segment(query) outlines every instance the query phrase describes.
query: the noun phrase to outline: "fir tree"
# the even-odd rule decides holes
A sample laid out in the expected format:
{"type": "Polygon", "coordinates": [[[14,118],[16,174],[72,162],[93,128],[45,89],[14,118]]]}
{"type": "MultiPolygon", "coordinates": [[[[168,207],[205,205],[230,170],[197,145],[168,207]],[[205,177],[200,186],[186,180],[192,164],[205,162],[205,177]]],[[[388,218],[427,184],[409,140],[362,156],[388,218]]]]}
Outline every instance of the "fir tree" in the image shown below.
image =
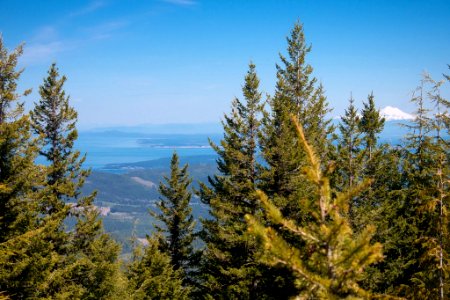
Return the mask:
{"type": "Polygon", "coordinates": [[[159,191],[162,197],[160,202],[156,203],[161,213],[150,213],[158,220],[162,222],[163,226],[155,225],[157,232],[161,234],[162,239],[159,244],[165,252],[170,256],[174,270],[181,270],[185,278],[189,274],[194,263],[194,255],[193,244],[195,237],[194,229],[195,225],[192,214],[192,209],[190,206],[191,194],[189,187],[192,181],[189,177],[188,170],[188,164],[180,169],[178,155],[174,153],[171,160],[171,170],[170,177],[164,177],[165,184],[161,182],[159,186],[159,191]]]}
{"type": "Polygon", "coordinates": [[[120,252],[120,247],[109,235],[104,232],[101,219],[99,219],[99,212],[92,206],[82,207],[76,215],[77,221],[75,225],[75,229],[69,244],[64,266],[54,272],[50,287],[60,288],[58,281],[65,283],[57,293],[58,297],[62,296],[73,299],[75,298],[82,299],[122,299],[125,295],[125,288],[126,284],[120,270],[120,265],[118,259],[120,252]]]}
{"type": "Polygon", "coordinates": [[[68,232],[63,223],[49,238],[53,241],[55,254],[60,257],[59,261],[52,272],[51,277],[47,285],[47,290],[42,292],[42,297],[50,297],[78,299],[102,299],[112,294],[111,286],[119,276],[119,271],[117,263],[119,248],[110,238],[102,232],[101,223],[93,205],[95,194],[84,197],[79,197],[81,188],[90,172],[82,168],[85,157],[80,158],[80,152],[73,149],[77,134],[76,126],[77,113],[71,106],[63,88],[66,76],[60,77],[56,64],[52,64],[40,90],[41,98],[31,113],[32,126],[35,133],[42,137],[43,143],[40,154],[48,160],[46,184],[43,191],[47,194],[42,203],[41,213],[50,217],[65,212],[65,217],[73,217],[77,220],[74,232],[68,232]],[[69,200],[74,205],[69,205],[69,200]]]}
{"type": "Polygon", "coordinates": [[[354,101],[352,96],[349,101],[349,105],[341,119],[339,126],[340,135],[337,148],[338,152],[337,159],[337,164],[339,167],[336,173],[339,178],[336,186],[341,190],[345,190],[352,187],[360,181],[362,165],[361,148],[360,149],[361,141],[359,127],[360,118],[359,118],[357,110],[354,105],[354,101]]]}
{"type": "MultiPolygon", "coordinates": [[[[32,201],[27,201],[27,194],[30,192],[34,182],[33,176],[37,176],[33,161],[37,154],[37,150],[31,139],[29,132],[29,121],[27,116],[23,115],[23,103],[18,102],[22,95],[17,92],[17,83],[22,72],[16,70],[18,59],[23,52],[22,46],[17,47],[12,53],[9,53],[3,44],[3,40],[0,35],[0,198],[0,242],[5,242],[10,238],[26,232],[28,228],[33,225],[34,219],[32,201]]],[[[28,90],[23,93],[24,97],[29,94],[32,90],[28,90]]]]}
{"type": "Polygon", "coordinates": [[[320,160],[306,140],[302,128],[298,125],[297,118],[293,117],[300,143],[307,156],[309,164],[305,169],[308,178],[315,187],[314,192],[314,203],[311,203],[313,221],[306,226],[298,225],[296,221],[283,216],[281,212],[263,192],[258,193],[268,219],[279,228],[305,241],[305,246],[300,249],[283,237],[275,227],[266,227],[257,220],[254,216],[248,215],[247,219],[250,225],[250,232],[260,239],[266,250],[265,260],[269,263],[276,265],[280,264],[291,268],[297,277],[296,284],[303,289],[298,297],[303,299],[366,299],[370,297],[370,292],[361,288],[359,283],[363,278],[365,268],[369,265],[382,259],[381,244],[371,244],[370,240],[376,229],[369,226],[357,235],[353,233],[346,215],[350,198],[360,192],[368,184],[361,184],[342,192],[337,192],[334,197],[328,179],[323,174],[320,160]],[[307,251],[307,256],[302,252],[307,251]]]}
{"type": "Polygon", "coordinates": [[[172,265],[170,255],[160,251],[160,247],[159,242],[161,238],[155,237],[153,238],[147,237],[148,244],[144,249],[142,254],[142,248],[135,248],[134,259],[128,269],[127,275],[129,282],[129,287],[131,299],[141,300],[142,299],[188,299],[189,289],[185,288],[182,283],[183,279],[182,269],[174,270],[172,265]]]}
{"type": "Polygon", "coordinates": [[[209,179],[210,187],[203,185],[200,192],[201,200],[209,206],[211,219],[202,220],[204,229],[201,236],[206,245],[201,267],[203,290],[205,294],[214,299],[221,299],[238,298],[242,299],[269,298],[278,291],[278,298],[290,290],[280,291],[273,287],[276,280],[264,277],[264,267],[257,262],[258,249],[253,238],[248,236],[244,216],[249,213],[254,214],[259,208],[255,193],[255,187],[258,181],[257,171],[259,167],[257,160],[257,153],[258,135],[260,128],[259,118],[262,110],[261,94],[258,90],[259,82],[254,65],[250,64],[242,90],[246,102],[235,99],[232,103],[232,111],[230,116],[226,116],[223,122],[224,132],[224,138],[219,145],[211,144],[220,157],[217,161],[220,174],[209,179]]]}
{"type": "MultiPolygon", "coordinates": [[[[375,265],[369,266],[366,270],[366,275],[362,284],[364,288],[379,293],[393,293],[392,287],[397,284],[402,274],[402,269],[406,267],[405,263],[409,254],[405,255],[403,249],[398,247],[408,240],[411,235],[412,228],[406,218],[402,216],[405,209],[407,209],[403,188],[401,169],[402,157],[402,151],[398,147],[379,143],[378,138],[384,127],[384,120],[375,106],[374,95],[370,94],[363,108],[358,130],[362,136],[357,159],[359,172],[358,177],[371,179],[370,188],[362,192],[352,199],[350,210],[351,221],[353,230],[358,233],[370,224],[378,228],[372,240],[383,244],[384,260],[375,265]]],[[[338,159],[339,168],[341,167],[338,159]]]]}
{"type": "Polygon", "coordinates": [[[55,221],[40,220],[38,208],[39,201],[42,195],[39,190],[43,183],[43,172],[41,168],[35,166],[34,161],[38,153],[35,140],[31,139],[29,118],[23,114],[23,103],[19,102],[22,95],[29,95],[30,89],[21,94],[16,91],[22,70],[17,70],[18,59],[22,53],[22,45],[9,53],[3,44],[3,40],[0,35],[0,294],[9,296],[14,299],[24,299],[33,298],[36,294],[36,290],[46,279],[49,269],[55,262],[50,250],[51,243],[43,238],[54,229],[55,221]]]}
{"type": "Polygon", "coordinates": [[[447,129],[445,123],[445,118],[448,118],[450,103],[442,97],[440,89],[444,81],[435,82],[427,73],[424,79],[424,84],[429,86],[426,96],[431,106],[430,108],[431,116],[422,118],[422,122],[427,131],[423,132],[421,137],[416,144],[416,155],[412,157],[414,165],[408,169],[411,180],[409,194],[415,202],[416,223],[419,231],[415,246],[418,251],[416,263],[418,267],[412,277],[406,295],[419,299],[427,299],[431,298],[444,299],[449,291],[449,276],[450,266],[448,254],[450,250],[448,210],[450,203],[449,191],[450,173],[449,161],[450,145],[448,138],[444,133],[447,129]]]}
{"type": "Polygon", "coordinates": [[[360,130],[364,135],[363,139],[367,153],[367,159],[370,163],[374,154],[374,149],[377,147],[378,135],[383,131],[385,119],[380,116],[380,112],[376,109],[375,105],[374,96],[372,92],[368,97],[368,102],[364,103],[364,107],[361,113],[362,114],[360,122],[360,130]]]}
{"type": "MultiPolygon", "coordinates": [[[[74,143],[78,136],[76,128],[77,113],[69,104],[69,98],[65,93],[63,87],[66,80],[65,76],[60,77],[56,64],[52,64],[48,72],[48,77],[44,79],[44,82],[39,91],[41,98],[31,113],[32,126],[35,133],[41,136],[44,141],[40,154],[46,158],[49,163],[47,179],[47,184],[54,197],[53,203],[47,203],[43,210],[49,214],[59,211],[68,201],[72,201],[78,198],[80,189],[89,173],[88,169],[83,171],[82,167],[85,157],[80,158],[80,152],[73,149],[74,143]]],[[[91,202],[93,198],[89,199],[84,199],[87,203],[91,202]]]]}
{"type": "Polygon", "coordinates": [[[388,145],[378,143],[379,135],[383,130],[385,121],[376,108],[373,92],[368,97],[367,102],[363,103],[364,106],[361,112],[361,118],[359,122],[359,130],[362,134],[361,157],[361,176],[372,179],[371,188],[363,192],[358,198],[354,199],[352,206],[353,223],[356,231],[368,224],[373,224],[380,217],[382,202],[388,199],[386,192],[392,190],[397,183],[396,179],[399,173],[397,169],[398,162],[390,156],[396,155],[395,151],[391,151],[388,145]]]}
{"type": "Polygon", "coordinates": [[[301,151],[293,151],[298,143],[289,115],[294,114],[299,121],[304,125],[305,131],[322,157],[327,157],[330,146],[327,136],[334,130],[326,116],[330,110],[322,86],[317,86],[317,80],[312,75],[313,68],[306,62],[306,57],[312,48],[306,44],[302,25],[296,22],[287,41],[287,57],[280,54],[282,65],[277,65],[277,83],[275,95],[270,101],[271,114],[265,114],[261,136],[261,150],[267,165],[262,171],[261,178],[261,187],[268,195],[275,196],[277,204],[284,213],[288,213],[302,219],[305,213],[299,212],[299,208],[291,207],[290,197],[302,197],[309,194],[309,187],[300,185],[304,180],[300,170],[305,162],[305,154],[301,151]]]}

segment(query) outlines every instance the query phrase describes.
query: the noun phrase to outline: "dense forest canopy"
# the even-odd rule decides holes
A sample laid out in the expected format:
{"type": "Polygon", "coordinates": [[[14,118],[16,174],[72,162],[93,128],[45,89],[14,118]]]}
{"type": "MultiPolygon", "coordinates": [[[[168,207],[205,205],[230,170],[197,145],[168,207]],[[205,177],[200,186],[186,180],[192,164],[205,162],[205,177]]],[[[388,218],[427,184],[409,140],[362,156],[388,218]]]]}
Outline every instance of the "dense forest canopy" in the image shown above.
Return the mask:
{"type": "Polygon", "coordinates": [[[29,90],[20,93],[18,87],[22,71],[17,67],[23,51],[22,45],[9,51],[0,36],[0,299],[371,299],[447,299],[450,292],[450,249],[448,208],[450,203],[450,101],[441,93],[450,83],[450,71],[438,79],[425,74],[410,99],[416,108],[413,121],[404,125],[409,129],[402,146],[393,147],[378,140],[386,123],[376,106],[376,95],[369,90],[361,110],[357,109],[353,97],[336,127],[329,118],[331,109],[324,87],[314,75],[308,56],[312,49],[306,40],[302,23],[296,22],[287,38],[287,48],[276,67],[276,84],[273,95],[262,95],[256,64],[250,62],[243,80],[242,96],[231,100],[231,109],[222,118],[223,137],[219,143],[209,142],[217,155],[217,172],[193,190],[188,165],[180,166],[179,156],[174,152],[170,165],[170,172],[159,185],[160,200],[150,214],[158,220],[148,232],[145,244],[133,239],[133,252],[129,259],[120,258],[120,245],[104,230],[100,213],[94,204],[96,194],[82,195],[81,190],[91,172],[83,166],[86,156],[75,149],[77,114],[64,87],[67,79],[53,63],[39,89],[39,98],[30,112],[25,112],[22,97],[29,95],[29,90]],[[194,196],[208,207],[209,217],[194,219],[190,204],[194,196]],[[45,165],[35,162],[39,156],[45,160],[45,165]]]}

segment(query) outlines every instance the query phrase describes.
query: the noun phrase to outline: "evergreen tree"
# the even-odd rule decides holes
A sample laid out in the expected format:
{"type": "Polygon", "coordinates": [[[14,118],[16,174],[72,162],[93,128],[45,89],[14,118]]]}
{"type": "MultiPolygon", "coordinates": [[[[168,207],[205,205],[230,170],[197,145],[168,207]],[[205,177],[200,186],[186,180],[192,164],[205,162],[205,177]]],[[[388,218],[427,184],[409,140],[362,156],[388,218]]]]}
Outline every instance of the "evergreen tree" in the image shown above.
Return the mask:
{"type": "Polygon", "coordinates": [[[189,289],[182,286],[183,277],[182,270],[174,270],[169,255],[159,250],[160,248],[159,242],[162,237],[155,237],[153,238],[147,237],[148,244],[145,248],[142,254],[142,248],[136,248],[134,255],[135,258],[128,269],[127,275],[129,282],[129,287],[131,299],[141,300],[142,299],[174,299],[179,300],[188,298],[189,289]]]}
{"type": "Polygon", "coordinates": [[[171,170],[170,177],[164,177],[166,183],[160,183],[159,187],[159,191],[162,197],[160,202],[156,203],[161,213],[150,213],[158,220],[162,222],[163,226],[155,225],[157,232],[161,234],[162,239],[160,242],[161,249],[170,256],[174,270],[181,270],[185,278],[189,274],[194,264],[194,255],[193,244],[195,237],[194,231],[195,223],[192,214],[192,209],[190,206],[191,194],[189,187],[192,181],[189,177],[188,170],[188,164],[180,169],[178,155],[174,153],[171,160],[171,170]]]}
{"type": "Polygon", "coordinates": [[[90,172],[82,168],[85,157],[80,158],[80,152],[73,149],[77,134],[76,126],[77,113],[69,104],[69,98],[65,93],[63,87],[66,80],[65,76],[60,77],[56,65],[52,64],[48,72],[48,77],[44,79],[44,83],[40,88],[40,94],[41,98],[31,113],[33,131],[40,136],[44,141],[40,152],[49,162],[44,190],[46,196],[42,202],[41,213],[49,217],[58,216],[64,211],[66,218],[71,217],[76,219],[75,230],[69,233],[62,222],[59,227],[50,237],[54,245],[55,256],[59,256],[58,264],[54,268],[47,284],[47,290],[42,292],[42,297],[49,297],[79,299],[101,299],[109,297],[113,291],[111,288],[119,277],[118,272],[117,258],[119,253],[119,248],[111,238],[103,233],[101,223],[93,205],[95,194],[84,197],[79,197],[81,188],[90,172]],[[74,205],[69,205],[69,200],[74,205]]]}
{"type": "Polygon", "coordinates": [[[126,282],[121,273],[118,258],[120,251],[120,247],[108,234],[104,233],[102,223],[99,217],[98,211],[92,206],[85,206],[75,213],[77,221],[75,225],[75,229],[69,243],[67,253],[64,260],[64,265],[55,271],[52,275],[52,280],[49,280],[49,290],[54,289],[57,297],[72,299],[122,299],[126,296],[125,291],[126,282]]]}
{"type": "Polygon", "coordinates": [[[429,144],[431,140],[427,137],[429,131],[428,124],[428,110],[425,106],[423,91],[423,84],[415,92],[411,101],[416,104],[417,108],[414,121],[410,124],[406,124],[411,133],[406,136],[406,144],[402,154],[401,169],[403,170],[402,179],[402,193],[399,202],[394,202],[391,208],[392,214],[387,216],[386,221],[390,223],[389,228],[393,234],[386,236],[385,259],[377,268],[380,274],[376,276],[378,283],[371,288],[378,289],[388,290],[397,295],[406,296],[411,296],[411,292],[405,292],[412,284],[411,280],[412,276],[419,268],[419,260],[420,252],[417,246],[421,218],[418,213],[418,207],[423,199],[423,192],[430,183],[430,178],[424,171],[430,162],[429,144]]]}
{"type": "MultiPolygon", "coordinates": [[[[394,295],[417,299],[439,299],[448,292],[448,224],[446,210],[448,199],[445,195],[447,187],[445,183],[446,177],[448,183],[448,163],[444,163],[449,152],[443,137],[439,138],[443,123],[439,121],[439,111],[445,111],[445,104],[441,101],[442,108],[432,107],[430,100],[439,101],[438,85],[430,79],[422,81],[421,85],[414,94],[412,100],[417,107],[413,124],[406,124],[410,131],[406,138],[406,145],[399,160],[401,164],[396,167],[401,174],[400,186],[396,189],[387,183],[398,181],[392,174],[383,170],[377,174],[387,173],[388,176],[377,175],[376,181],[385,183],[374,188],[379,196],[381,190],[386,190],[384,200],[381,204],[381,209],[375,210],[374,215],[382,215],[382,218],[373,218],[379,227],[379,231],[374,238],[384,244],[384,261],[370,270],[366,282],[367,286],[375,291],[387,291],[394,295]],[[429,82],[433,82],[431,91],[425,90],[429,82]]],[[[391,161],[391,165],[395,165],[395,161],[391,161]]]]}
{"type": "MultiPolygon", "coordinates": [[[[17,83],[22,72],[16,70],[18,59],[23,52],[22,46],[17,47],[12,53],[8,53],[0,35],[0,198],[0,242],[6,242],[9,238],[25,233],[33,224],[35,219],[33,205],[34,201],[28,201],[27,197],[35,183],[36,169],[33,163],[37,153],[36,146],[32,143],[29,131],[29,118],[23,114],[23,103],[18,102],[22,95],[17,92],[17,83]]],[[[28,90],[23,93],[24,97],[32,91],[28,90]]]]}
{"type": "MultiPolygon", "coordinates": [[[[367,268],[366,275],[362,284],[363,288],[379,293],[393,293],[393,287],[401,280],[402,270],[406,267],[405,263],[409,254],[405,255],[403,249],[399,246],[406,246],[402,243],[411,242],[411,232],[413,228],[403,214],[407,208],[403,188],[403,180],[401,172],[402,151],[397,147],[379,143],[378,138],[384,127],[384,120],[375,106],[374,95],[370,94],[364,106],[358,128],[362,136],[357,159],[359,170],[358,178],[371,178],[370,188],[362,192],[351,200],[350,213],[352,228],[357,234],[369,224],[377,228],[372,240],[383,244],[384,260],[367,268]]],[[[343,167],[338,159],[339,168],[343,167]]]]}
{"type": "MultiPolygon", "coordinates": [[[[339,190],[345,190],[352,187],[360,181],[362,165],[361,141],[359,127],[360,118],[359,118],[357,110],[354,105],[354,101],[352,96],[349,101],[349,105],[341,119],[341,121],[338,127],[340,132],[340,136],[338,140],[337,151],[338,151],[337,160],[337,164],[339,167],[336,173],[338,177],[336,185],[339,190]]],[[[352,204],[350,200],[350,205],[352,204]]]]}
{"type": "MultiPolygon", "coordinates": [[[[60,77],[56,64],[52,64],[48,72],[48,77],[44,79],[44,82],[39,91],[41,99],[35,106],[31,114],[32,125],[34,132],[42,137],[44,141],[40,154],[46,158],[49,163],[47,179],[47,184],[52,194],[54,195],[52,203],[47,203],[43,211],[49,214],[59,211],[68,201],[72,201],[78,198],[80,189],[89,173],[89,170],[82,169],[82,165],[86,157],[80,158],[80,152],[73,149],[74,143],[78,136],[76,128],[77,112],[69,104],[69,98],[65,93],[63,87],[66,80],[65,76],[60,77]]],[[[83,199],[87,203],[91,203],[93,196],[88,199],[83,199]]]]}
{"type": "Polygon", "coordinates": [[[450,103],[442,97],[440,89],[444,81],[436,82],[429,75],[425,75],[424,84],[429,86],[426,96],[432,106],[430,110],[431,116],[422,118],[423,126],[428,130],[421,132],[422,136],[414,145],[418,148],[412,154],[412,166],[407,170],[410,180],[409,197],[415,200],[416,223],[418,228],[418,233],[415,245],[417,249],[416,263],[417,267],[411,279],[411,283],[406,290],[406,296],[421,299],[444,299],[449,292],[449,273],[450,265],[448,252],[450,251],[448,209],[450,202],[449,192],[450,172],[449,162],[450,150],[449,137],[444,135],[447,130],[444,119],[448,117],[450,103]]]}
{"type": "Polygon", "coordinates": [[[371,188],[365,191],[358,197],[353,200],[352,207],[353,222],[356,231],[367,224],[375,224],[374,221],[379,217],[381,212],[379,209],[383,205],[380,203],[387,199],[386,191],[390,191],[397,182],[394,180],[399,173],[396,167],[398,164],[395,159],[389,159],[389,157],[396,154],[385,144],[382,145],[378,143],[379,135],[384,128],[384,119],[376,108],[373,92],[368,97],[367,102],[363,103],[364,106],[361,112],[361,118],[359,122],[359,130],[362,134],[361,157],[361,167],[362,169],[361,176],[372,179],[371,188]]]}
{"type": "Polygon", "coordinates": [[[299,121],[304,124],[305,132],[322,157],[327,157],[331,145],[326,137],[334,130],[326,116],[330,112],[322,85],[317,86],[317,80],[312,75],[313,68],[306,62],[306,57],[312,48],[306,44],[302,24],[296,23],[287,40],[288,46],[287,50],[288,58],[280,54],[282,65],[277,65],[277,83],[275,95],[270,101],[271,114],[265,114],[261,136],[261,150],[267,165],[262,171],[261,178],[261,188],[269,195],[274,196],[278,205],[284,213],[288,213],[297,218],[304,218],[304,213],[299,212],[299,208],[290,206],[290,198],[303,197],[309,194],[309,187],[302,185],[304,178],[301,172],[302,167],[305,162],[305,152],[292,150],[297,148],[298,141],[289,115],[294,114],[299,121]]]}
{"type": "Polygon", "coordinates": [[[210,187],[202,185],[200,193],[201,200],[210,207],[211,219],[202,220],[204,229],[201,236],[206,245],[201,266],[203,293],[213,299],[228,299],[232,298],[249,299],[272,298],[276,292],[278,297],[282,297],[292,291],[276,289],[276,270],[270,277],[265,275],[264,267],[257,262],[258,251],[254,238],[248,236],[244,216],[249,213],[254,214],[259,208],[255,193],[255,187],[259,180],[257,174],[259,167],[257,160],[257,153],[258,135],[260,128],[260,116],[262,109],[261,94],[258,90],[259,82],[254,65],[250,63],[243,88],[245,103],[236,98],[232,103],[232,111],[230,116],[225,115],[225,119],[222,123],[224,128],[224,138],[219,145],[211,144],[220,157],[217,161],[220,174],[209,179],[210,187]]]}
{"type": "Polygon", "coordinates": [[[362,114],[360,122],[360,130],[364,135],[363,139],[367,153],[367,159],[370,163],[374,155],[374,151],[377,146],[378,139],[378,135],[383,131],[385,119],[380,116],[380,112],[376,109],[375,105],[374,96],[372,92],[368,97],[368,102],[363,103],[364,107],[362,111],[362,114]]]}
{"type": "Polygon", "coordinates": [[[303,299],[368,299],[372,293],[361,288],[359,283],[363,278],[365,268],[369,265],[382,259],[381,244],[377,243],[372,245],[370,241],[376,228],[368,226],[358,235],[354,234],[347,217],[349,201],[351,197],[358,194],[367,184],[361,184],[342,192],[336,192],[334,197],[328,179],[323,174],[320,160],[306,140],[302,129],[298,124],[297,117],[291,118],[296,126],[298,138],[307,156],[309,164],[305,169],[308,178],[314,186],[314,201],[310,204],[313,220],[306,226],[299,226],[296,221],[285,217],[279,209],[263,192],[259,192],[259,196],[264,208],[267,218],[278,227],[267,227],[262,224],[253,216],[247,214],[247,219],[250,225],[250,232],[260,239],[266,250],[265,261],[275,265],[281,264],[291,268],[297,277],[296,284],[303,289],[297,297],[303,299]],[[279,228],[305,241],[305,246],[300,249],[279,233],[279,228]],[[307,250],[307,255],[303,252],[307,250]]]}
{"type": "Polygon", "coordinates": [[[55,263],[49,248],[52,244],[47,240],[43,238],[56,227],[54,221],[39,219],[38,204],[42,195],[38,189],[43,183],[43,170],[33,164],[38,152],[36,141],[31,138],[29,118],[23,114],[23,103],[19,102],[21,96],[29,94],[31,90],[27,90],[21,95],[16,90],[22,71],[17,69],[18,59],[22,53],[22,45],[9,53],[3,43],[2,37],[0,35],[0,295],[8,296],[14,299],[24,299],[33,298],[36,294],[36,290],[46,279],[50,267],[55,263]]]}

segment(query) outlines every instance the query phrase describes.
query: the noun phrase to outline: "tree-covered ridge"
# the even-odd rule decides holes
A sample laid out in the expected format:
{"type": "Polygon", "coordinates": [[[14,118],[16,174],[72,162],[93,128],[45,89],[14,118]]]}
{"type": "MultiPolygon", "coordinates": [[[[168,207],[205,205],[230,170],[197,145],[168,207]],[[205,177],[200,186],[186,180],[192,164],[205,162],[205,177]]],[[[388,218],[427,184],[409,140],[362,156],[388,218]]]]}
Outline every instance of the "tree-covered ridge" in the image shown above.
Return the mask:
{"type": "Polygon", "coordinates": [[[302,24],[296,22],[287,39],[287,54],[280,54],[275,94],[263,97],[255,64],[250,62],[242,87],[242,98],[232,99],[230,112],[222,117],[223,137],[220,143],[210,143],[217,154],[217,172],[202,183],[193,183],[188,165],[181,166],[177,153],[172,156],[169,173],[158,186],[160,200],[150,213],[157,220],[144,241],[131,237],[134,248],[130,259],[120,259],[120,245],[104,231],[101,216],[94,205],[96,192],[84,196],[81,192],[91,171],[82,167],[85,157],[75,149],[77,113],[64,89],[66,78],[53,63],[39,90],[39,99],[30,113],[26,113],[21,98],[31,91],[17,92],[22,70],[16,70],[23,46],[9,52],[0,37],[0,299],[333,299],[447,299],[450,292],[450,248],[448,210],[450,199],[450,102],[441,90],[450,84],[450,74],[437,81],[426,73],[410,100],[417,106],[414,121],[405,125],[409,130],[402,145],[394,147],[380,142],[379,135],[386,123],[377,107],[374,94],[370,93],[361,110],[357,110],[353,96],[336,129],[329,118],[330,108],[322,85],[317,81],[307,57],[311,50],[305,38],[302,24]],[[195,220],[191,205],[194,198],[208,207],[209,215],[195,220]],[[35,162],[39,155],[47,161],[45,166],[35,162]]]}

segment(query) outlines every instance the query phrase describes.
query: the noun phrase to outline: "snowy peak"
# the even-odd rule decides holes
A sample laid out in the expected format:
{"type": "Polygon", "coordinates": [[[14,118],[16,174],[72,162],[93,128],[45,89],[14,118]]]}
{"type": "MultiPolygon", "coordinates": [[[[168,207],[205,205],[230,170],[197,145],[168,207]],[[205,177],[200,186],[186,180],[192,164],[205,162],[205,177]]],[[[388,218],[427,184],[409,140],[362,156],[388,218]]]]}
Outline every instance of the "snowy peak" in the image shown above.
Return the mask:
{"type": "Polygon", "coordinates": [[[398,108],[390,106],[386,106],[385,108],[381,109],[380,114],[384,117],[386,121],[397,120],[407,120],[414,119],[414,116],[405,112],[404,112],[398,108]]]}

